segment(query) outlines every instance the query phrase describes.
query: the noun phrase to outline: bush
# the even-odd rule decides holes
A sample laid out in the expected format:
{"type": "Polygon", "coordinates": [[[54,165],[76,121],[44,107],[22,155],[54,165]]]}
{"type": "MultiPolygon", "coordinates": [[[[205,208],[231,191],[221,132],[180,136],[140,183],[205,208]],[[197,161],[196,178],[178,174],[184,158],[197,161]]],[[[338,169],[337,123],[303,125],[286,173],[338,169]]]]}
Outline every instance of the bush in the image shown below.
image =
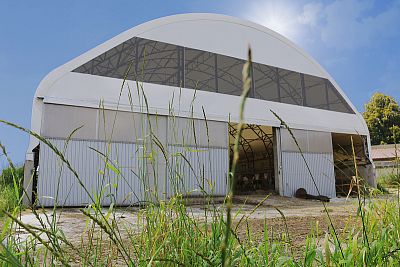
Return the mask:
{"type": "MultiPolygon", "coordinates": [[[[2,170],[0,177],[0,216],[4,215],[4,211],[9,211],[17,206],[18,202],[18,197],[15,190],[14,183],[12,168],[9,167],[2,170]]],[[[23,173],[24,171],[22,166],[17,168],[16,166],[14,176],[17,183],[18,191],[21,196],[21,192],[22,193],[21,189],[21,185],[23,177],[23,173]]]]}
{"type": "Polygon", "coordinates": [[[390,174],[384,175],[379,177],[378,182],[379,184],[390,185],[398,185],[400,182],[400,175],[399,175],[392,173],[390,174]]]}
{"type": "MultiPolygon", "coordinates": [[[[3,169],[0,176],[0,186],[4,187],[10,185],[8,186],[13,186],[13,179],[12,168],[10,167],[6,167],[8,168],[3,169]]],[[[23,178],[24,172],[24,170],[22,166],[18,167],[15,167],[15,172],[14,174],[16,178],[18,186],[20,184],[23,178]]]]}
{"type": "Polygon", "coordinates": [[[377,183],[377,191],[378,189],[380,193],[385,194],[389,193],[389,192],[386,188],[384,184],[382,184],[379,180],[377,183]]]}
{"type": "Polygon", "coordinates": [[[7,186],[3,187],[0,187],[0,216],[4,214],[4,211],[9,211],[16,207],[18,201],[15,195],[15,192],[13,187],[11,186],[7,186]]]}

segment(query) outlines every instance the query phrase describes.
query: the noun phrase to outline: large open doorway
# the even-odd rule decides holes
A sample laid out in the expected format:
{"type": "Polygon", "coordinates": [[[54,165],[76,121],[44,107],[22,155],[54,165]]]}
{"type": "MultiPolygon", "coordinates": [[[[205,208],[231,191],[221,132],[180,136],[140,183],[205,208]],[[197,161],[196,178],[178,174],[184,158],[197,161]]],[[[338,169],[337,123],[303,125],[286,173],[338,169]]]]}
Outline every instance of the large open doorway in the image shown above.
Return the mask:
{"type": "MultiPolygon", "coordinates": [[[[239,160],[236,171],[234,188],[235,194],[257,194],[275,191],[274,144],[274,135],[272,127],[252,124],[244,124],[239,144],[239,160]]],[[[238,129],[238,124],[230,122],[229,128],[230,167],[231,166],[233,157],[233,151],[238,129]]]]}
{"type": "Polygon", "coordinates": [[[365,179],[366,185],[368,182],[369,170],[372,166],[369,157],[366,136],[354,135],[348,134],[332,133],[332,141],[334,157],[335,173],[335,182],[337,195],[341,195],[343,196],[353,194],[357,192],[357,187],[355,182],[356,166],[359,173],[359,176],[365,179]]]}

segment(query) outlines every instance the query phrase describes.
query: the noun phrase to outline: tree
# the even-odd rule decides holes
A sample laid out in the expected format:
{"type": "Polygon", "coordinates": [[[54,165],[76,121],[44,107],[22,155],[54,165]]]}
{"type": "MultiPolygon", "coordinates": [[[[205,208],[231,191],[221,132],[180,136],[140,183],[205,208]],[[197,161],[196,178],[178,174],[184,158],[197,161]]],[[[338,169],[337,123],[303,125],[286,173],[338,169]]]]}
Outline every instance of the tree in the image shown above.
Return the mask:
{"type": "Polygon", "coordinates": [[[386,144],[392,144],[400,141],[400,108],[398,104],[394,98],[390,96],[385,95],[381,93],[375,93],[371,98],[369,102],[365,106],[365,110],[363,116],[370,132],[371,142],[373,145],[386,144]]]}

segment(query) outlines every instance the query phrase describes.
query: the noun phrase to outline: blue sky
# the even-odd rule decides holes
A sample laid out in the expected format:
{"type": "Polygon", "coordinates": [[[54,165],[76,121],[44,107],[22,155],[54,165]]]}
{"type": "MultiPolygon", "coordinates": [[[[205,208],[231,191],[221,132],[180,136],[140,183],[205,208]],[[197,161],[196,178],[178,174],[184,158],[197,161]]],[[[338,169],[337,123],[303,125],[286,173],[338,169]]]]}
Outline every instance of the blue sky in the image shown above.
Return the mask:
{"type": "MultiPolygon", "coordinates": [[[[303,1],[276,0],[270,1],[199,1],[182,0],[178,1],[132,1],[71,0],[67,1],[26,1],[0,0],[0,119],[8,120],[29,128],[30,124],[32,99],[37,86],[42,78],[53,69],[121,32],[139,24],[155,18],[179,13],[200,12],[221,13],[248,19],[264,25],[284,35],[299,45],[316,59],[336,80],[360,111],[373,93],[378,90],[400,100],[400,1],[363,0],[303,1]]],[[[7,148],[12,159],[17,163],[23,163],[24,155],[28,142],[28,136],[8,127],[0,125],[0,140],[7,148]]],[[[0,155],[0,169],[6,165],[4,157],[0,155]]]]}

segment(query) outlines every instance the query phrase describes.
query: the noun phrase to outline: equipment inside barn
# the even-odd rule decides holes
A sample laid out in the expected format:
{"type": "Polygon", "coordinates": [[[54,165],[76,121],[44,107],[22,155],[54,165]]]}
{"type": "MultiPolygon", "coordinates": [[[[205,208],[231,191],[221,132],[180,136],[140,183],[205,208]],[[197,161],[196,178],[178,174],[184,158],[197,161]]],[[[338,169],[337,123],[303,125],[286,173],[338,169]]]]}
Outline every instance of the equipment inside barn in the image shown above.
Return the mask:
{"type": "MultiPolygon", "coordinates": [[[[244,124],[239,143],[239,160],[236,171],[235,184],[235,192],[238,194],[250,193],[260,191],[270,191],[275,190],[274,157],[273,127],[250,124],[244,124]]],[[[238,129],[237,128],[237,124],[229,124],[230,163],[232,162],[233,152],[238,129]]]]}
{"type": "Polygon", "coordinates": [[[366,136],[333,133],[332,138],[335,172],[336,193],[339,195],[345,196],[357,193],[356,168],[357,165],[358,177],[360,186],[366,185],[368,181],[365,180],[365,175],[368,171],[368,168],[372,165],[369,159],[366,136]]]}

